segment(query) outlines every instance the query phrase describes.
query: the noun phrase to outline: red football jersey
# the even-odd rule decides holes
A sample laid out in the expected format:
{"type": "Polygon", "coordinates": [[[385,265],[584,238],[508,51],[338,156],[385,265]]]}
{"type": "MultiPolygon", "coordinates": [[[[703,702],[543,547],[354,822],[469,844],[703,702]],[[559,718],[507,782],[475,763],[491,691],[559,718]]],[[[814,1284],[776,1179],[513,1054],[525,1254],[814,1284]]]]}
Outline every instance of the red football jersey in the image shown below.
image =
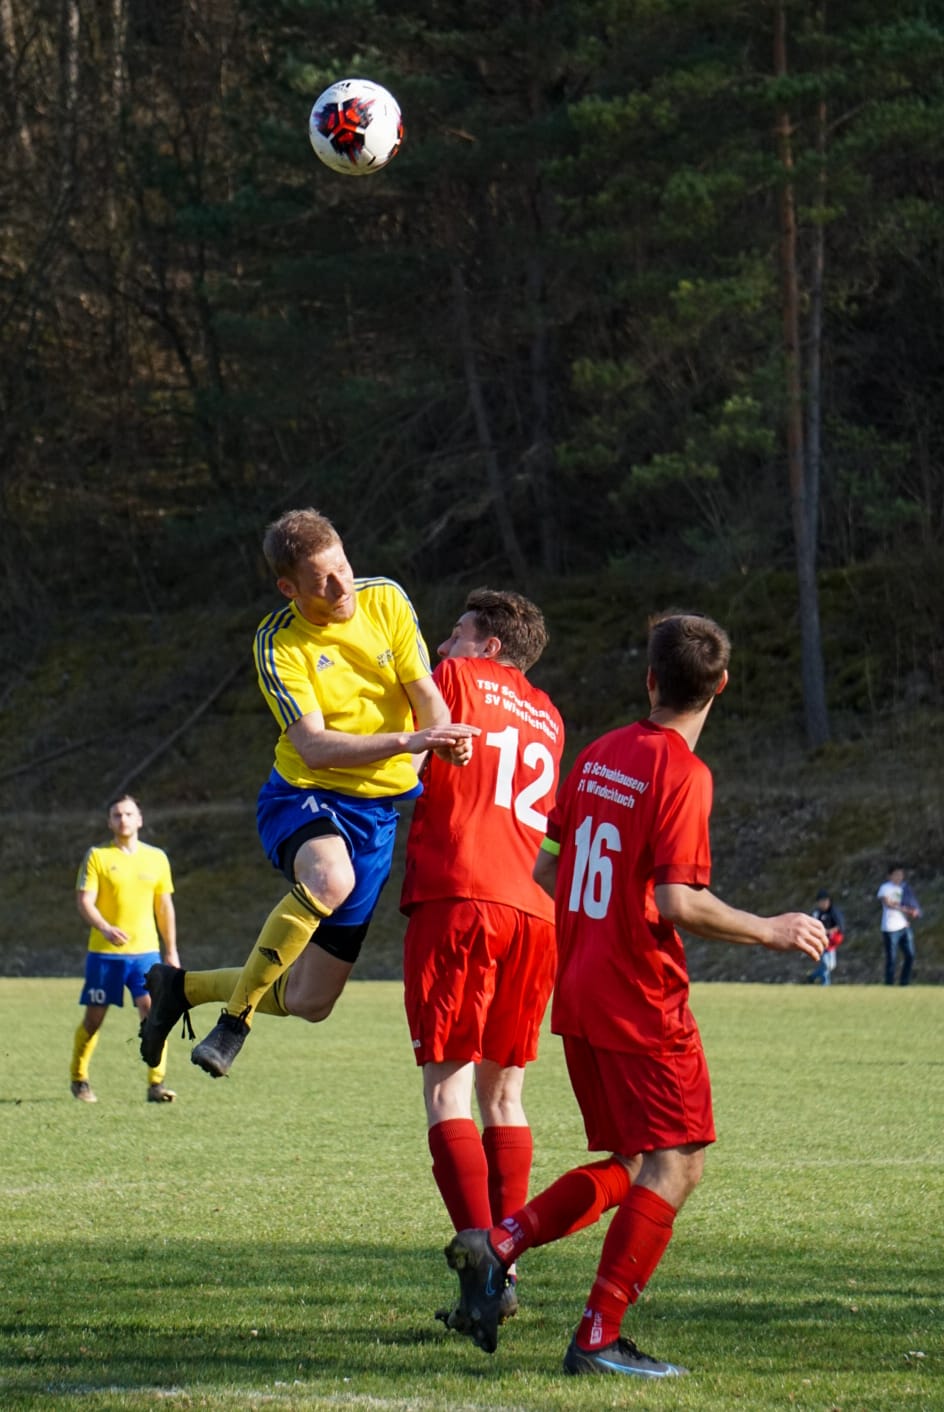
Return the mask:
{"type": "Polygon", "coordinates": [[[553,903],[531,877],[534,861],[546,831],[547,817],[555,796],[564,737],[562,718],[546,693],[532,685],[519,669],[483,658],[459,658],[442,660],[433,674],[454,719],[481,727],[469,765],[456,767],[431,754],[423,778],[424,792],[417,800],[408,838],[401,910],[407,912],[420,901],[456,897],[499,902],[553,921],[553,903]]]}
{"type": "Polygon", "coordinates": [[[551,1023],[555,1033],[582,1036],[598,1047],[623,1051],[662,1052],[684,1046],[697,1032],[688,1004],[689,983],[683,943],[673,925],[658,914],[653,891],[657,883],[709,884],[710,878],[709,818],[712,801],[712,775],[678,732],[644,721],[607,733],[582,752],[564,783],[549,821],[548,837],[560,843],[555,902],[559,960],[551,1023]]]}

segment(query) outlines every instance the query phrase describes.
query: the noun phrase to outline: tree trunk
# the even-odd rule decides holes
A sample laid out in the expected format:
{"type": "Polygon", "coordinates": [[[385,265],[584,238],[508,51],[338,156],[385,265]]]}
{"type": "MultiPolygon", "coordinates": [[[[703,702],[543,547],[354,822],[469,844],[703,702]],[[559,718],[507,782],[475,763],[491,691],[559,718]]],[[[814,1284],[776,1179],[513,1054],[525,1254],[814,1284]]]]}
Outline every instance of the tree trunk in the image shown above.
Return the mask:
{"type": "Polygon", "coordinates": [[[77,179],[78,140],[79,62],[79,45],[81,18],[77,0],[63,0],[61,11],[61,97],[60,148],[61,156],[60,179],[60,198],[64,207],[68,208],[74,195],[77,179]]]}
{"type": "MultiPolygon", "coordinates": [[[[547,194],[537,162],[529,161],[526,167],[535,234],[527,259],[527,293],[529,328],[529,368],[532,420],[531,443],[523,459],[535,497],[542,570],[549,575],[560,573],[562,560],[560,529],[554,482],[555,460],[551,432],[550,358],[549,353],[547,277],[545,247],[555,215],[552,198],[547,194]]],[[[547,107],[537,76],[533,75],[529,83],[528,102],[531,119],[537,123],[546,117],[547,107]]],[[[545,18],[542,0],[531,0],[528,17],[530,30],[537,38],[545,18]]]]}
{"type": "Polygon", "coordinates": [[[817,183],[819,218],[814,222],[811,279],[809,297],[809,326],[807,380],[806,469],[810,550],[815,568],[817,557],[822,449],[822,359],[825,240],[824,219],[827,193],[826,140],[827,111],[825,99],[820,99],[817,112],[817,149],[821,162],[817,183]]]}
{"type": "MultiPolygon", "coordinates": [[[[830,731],[826,700],[815,561],[815,538],[810,529],[816,519],[815,506],[810,507],[805,460],[799,326],[799,281],[797,259],[797,234],[793,171],[792,130],[788,109],[780,105],[777,112],[776,125],[778,152],[783,170],[780,199],[780,232],[788,474],[797,571],[801,643],[801,677],[807,740],[812,749],[827,743],[830,731]]],[[[783,4],[778,4],[775,13],[774,46],[775,71],[779,79],[787,74],[785,13],[783,4]]]]}
{"type": "Polygon", "coordinates": [[[513,575],[521,583],[527,583],[527,564],[516,533],[507,500],[502,472],[495,448],[477,366],[464,275],[461,267],[456,263],[452,267],[452,284],[458,329],[468,392],[501,543],[513,575]]]}
{"type": "Polygon", "coordinates": [[[549,358],[543,255],[533,250],[528,259],[528,287],[531,324],[529,355],[532,415],[532,440],[524,458],[534,492],[541,549],[541,567],[546,574],[557,574],[561,567],[561,546],[553,487],[554,455],[550,427],[549,358]]]}
{"type": "Polygon", "coordinates": [[[113,247],[118,227],[118,205],[117,196],[118,172],[123,144],[122,125],[122,110],[125,96],[127,17],[125,0],[111,0],[111,27],[110,82],[108,88],[108,117],[107,126],[110,156],[105,203],[107,227],[113,247]]]}
{"type": "Polygon", "coordinates": [[[0,44],[2,48],[2,73],[7,95],[11,124],[22,157],[27,170],[34,167],[34,154],[31,132],[24,113],[17,86],[17,54],[16,29],[13,6],[13,0],[0,0],[0,44]]]}

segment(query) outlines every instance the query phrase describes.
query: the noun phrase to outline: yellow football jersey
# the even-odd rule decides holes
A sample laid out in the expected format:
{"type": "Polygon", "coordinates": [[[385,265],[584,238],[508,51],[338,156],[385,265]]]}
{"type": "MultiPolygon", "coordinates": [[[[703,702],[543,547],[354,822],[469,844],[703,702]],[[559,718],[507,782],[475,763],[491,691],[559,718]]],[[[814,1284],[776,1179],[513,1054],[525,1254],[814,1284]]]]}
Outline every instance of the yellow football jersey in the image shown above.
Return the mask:
{"type": "Polygon", "coordinates": [[[154,911],[155,897],[174,892],[169,860],[163,850],[139,841],[133,852],[125,852],[113,842],[89,848],[78,871],[76,890],[94,891],[96,904],[107,922],[125,932],[130,940],[121,946],[114,945],[96,928],[90,929],[89,950],[109,954],[129,955],[159,950],[159,938],[154,911]]]}
{"type": "Polygon", "coordinates": [[[362,797],[389,797],[414,790],[418,781],[408,753],[358,766],[317,770],[308,766],[285,735],[285,729],[315,709],[320,710],[328,728],[359,735],[415,730],[412,710],[403,685],[430,675],[429,655],[410,600],[399,585],[386,578],[356,578],[357,609],[348,622],[318,626],[303,617],[294,602],[288,602],[265,618],[256,632],[254,654],[260,688],[282,731],[275,750],[275,769],[291,785],[321,788],[362,797]]]}

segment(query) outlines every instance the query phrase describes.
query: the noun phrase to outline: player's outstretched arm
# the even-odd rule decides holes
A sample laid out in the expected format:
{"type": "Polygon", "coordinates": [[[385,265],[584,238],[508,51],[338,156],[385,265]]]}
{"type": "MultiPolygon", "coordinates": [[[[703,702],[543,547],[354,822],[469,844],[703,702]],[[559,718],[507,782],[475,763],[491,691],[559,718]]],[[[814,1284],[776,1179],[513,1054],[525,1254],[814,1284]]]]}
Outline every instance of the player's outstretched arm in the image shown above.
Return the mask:
{"type": "Polygon", "coordinates": [[[429,750],[441,747],[454,747],[459,740],[479,734],[479,729],[462,723],[452,723],[411,732],[357,735],[325,727],[320,713],[311,712],[287,728],[286,735],[310,767],[319,769],[347,767],[386,759],[399,754],[421,755],[429,750]]]}
{"type": "Polygon", "coordinates": [[[387,759],[399,754],[419,755],[438,747],[454,747],[458,741],[478,735],[480,729],[460,723],[450,723],[448,709],[431,679],[425,679],[433,687],[434,696],[414,691],[419,683],[410,683],[406,689],[420,730],[401,732],[382,732],[360,735],[328,728],[320,710],[313,710],[286,728],[286,735],[306,763],[313,769],[341,768],[387,759]]]}
{"type": "Polygon", "coordinates": [[[451,722],[451,711],[432,676],[427,676],[405,684],[403,688],[410,702],[417,726],[422,730],[430,728],[446,726],[451,722]]]}
{"type": "Polygon", "coordinates": [[[826,933],[821,922],[804,913],[790,913],[764,917],[731,907],[707,889],[681,884],[660,884],[655,887],[655,900],[661,915],[674,924],[703,938],[741,944],[757,944],[776,951],[800,951],[817,961],[827,945],[826,933]]]}
{"type": "Polygon", "coordinates": [[[474,736],[480,734],[479,728],[458,723],[452,723],[450,709],[432,678],[428,677],[405,685],[405,690],[412,706],[417,724],[420,728],[439,733],[438,739],[430,736],[428,744],[440,758],[448,763],[459,766],[468,765],[472,755],[474,736]]]}

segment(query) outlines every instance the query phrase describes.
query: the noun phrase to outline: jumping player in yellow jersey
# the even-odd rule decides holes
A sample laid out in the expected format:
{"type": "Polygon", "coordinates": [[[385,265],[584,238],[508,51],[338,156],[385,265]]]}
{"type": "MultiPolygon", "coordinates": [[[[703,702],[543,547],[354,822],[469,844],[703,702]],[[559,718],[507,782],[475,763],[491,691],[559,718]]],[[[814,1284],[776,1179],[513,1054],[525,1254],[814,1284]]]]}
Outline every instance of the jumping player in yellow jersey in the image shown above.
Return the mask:
{"type": "MultiPolygon", "coordinates": [[[[110,843],[90,848],[81,862],[76,884],[77,910],[90,928],[84,987],[79,1002],[87,1008],[74,1036],[71,1070],[71,1093],[79,1102],[98,1102],[89,1082],[89,1065],[109,1005],[122,1006],[126,986],[144,1022],[152,1004],[146,988],[146,974],[159,959],[159,936],[167,964],[179,966],[172,878],[167,854],[138,838],[144,820],[136,800],[126,795],[112,801],[108,809],[108,825],[113,838],[110,843]]],[[[164,1044],[159,1047],[149,1066],[147,1100],[154,1102],[172,1102],[177,1095],[163,1084],[166,1069],[164,1044]]]]}
{"type": "Polygon", "coordinates": [[[215,1028],[192,1052],[192,1061],[214,1077],[226,1075],[247,1037],[255,1011],[323,1020],[331,1013],[356,960],[391,863],[397,816],[396,803],[421,793],[415,759],[430,750],[456,766],[468,763],[478,728],[454,722],[431,675],[429,657],[411,603],[400,586],[386,578],[355,578],[336,529],[321,513],[308,509],[289,511],[268,527],[262,548],[286,603],[263,620],[256,633],[254,653],[260,689],[280,728],[273,770],[260,792],[256,819],[265,852],[291,889],[270,914],[244,967],[200,973],[156,965],[147,978],[153,1006],[141,1038],[141,1056],[150,1064],[178,1020],[194,1006],[214,1000],[227,1002],[215,1028]]]}

